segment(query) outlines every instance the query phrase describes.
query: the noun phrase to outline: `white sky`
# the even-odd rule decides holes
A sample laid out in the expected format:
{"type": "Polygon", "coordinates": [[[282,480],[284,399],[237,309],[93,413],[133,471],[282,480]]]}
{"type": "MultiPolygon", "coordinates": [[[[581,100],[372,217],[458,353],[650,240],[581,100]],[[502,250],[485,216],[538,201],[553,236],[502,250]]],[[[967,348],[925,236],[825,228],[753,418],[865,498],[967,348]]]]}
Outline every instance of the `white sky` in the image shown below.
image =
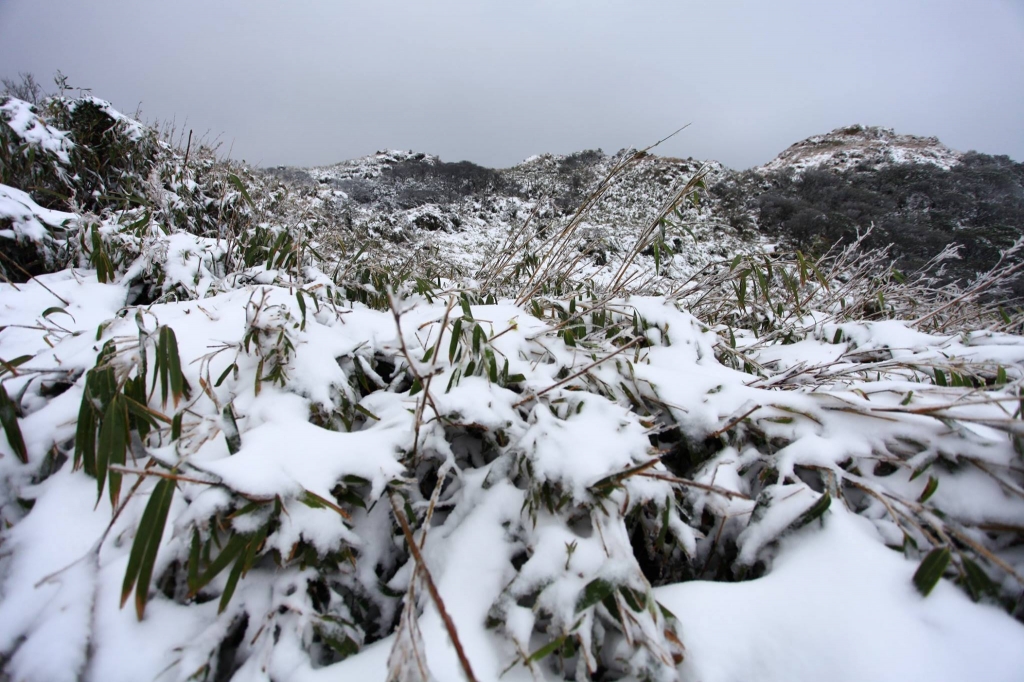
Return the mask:
{"type": "Polygon", "coordinates": [[[658,151],[662,154],[717,159],[737,169],[761,164],[801,138],[853,123],[889,126],[904,134],[935,135],[952,148],[1024,157],[1024,3],[1020,0],[753,1],[557,0],[220,0],[159,2],[115,0],[0,0],[0,76],[31,70],[47,86],[55,69],[131,114],[141,103],[143,120],[168,119],[222,139],[234,157],[265,165],[323,165],[387,148],[413,149],[492,166],[509,166],[534,153],[645,146],[688,122],[692,126],[658,151]]]}

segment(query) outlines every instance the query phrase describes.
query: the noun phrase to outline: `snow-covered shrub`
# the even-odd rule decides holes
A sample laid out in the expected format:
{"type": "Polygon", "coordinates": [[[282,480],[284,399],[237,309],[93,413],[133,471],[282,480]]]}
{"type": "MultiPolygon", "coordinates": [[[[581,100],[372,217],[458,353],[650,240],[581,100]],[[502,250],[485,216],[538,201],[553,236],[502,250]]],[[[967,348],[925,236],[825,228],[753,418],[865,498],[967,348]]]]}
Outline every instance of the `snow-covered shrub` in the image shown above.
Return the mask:
{"type": "MultiPolygon", "coordinates": [[[[155,142],[154,155],[121,154],[137,167],[115,183],[127,194],[56,213],[22,189],[4,188],[13,238],[43,231],[68,251],[28,282],[0,285],[0,520],[0,667],[17,680],[585,679],[708,680],[831,674],[855,679],[962,676],[981,665],[992,679],[1012,679],[1022,666],[1019,598],[1024,581],[1021,389],[1024,353],[1018,320],[984,297],[1017,271],[1009,260],[964,289],[935,288],[927,271],[903,276],[881,255],[849,249],[815,259],[778,253],[739,254],[681,283],[661,262],[702,188],[700,175],[681,185],[647,228],[602,266],[592,261],[584,211],[615,179],[610,174],[567,223],[539,235],[525,226],[512,233],[472,281],[442,277],[424,254],[381,253],[342,242],[345,228],[305,189],[272,184],[201,149],[178,150],[155,142]],[[845,604],[833,619],[825,602],[786,618],[808,595],[845,604]],[[870,637],[898,620],[898,640],[870,637]],[[909,662],[893,662],[886,652],[897,644],[909,662]],[[732,613],[737,620],[720,632],[708,629],[732,613]]],[[[114,130],[131,137],[134,125],[88,99],[83,121],[122,121],[88,139],[100,146],[114,130]]],[[[59,145],[40,158],[62,169],[59,145]]],[[[622,169],[643,157],[624,155],[622,169]]]]}

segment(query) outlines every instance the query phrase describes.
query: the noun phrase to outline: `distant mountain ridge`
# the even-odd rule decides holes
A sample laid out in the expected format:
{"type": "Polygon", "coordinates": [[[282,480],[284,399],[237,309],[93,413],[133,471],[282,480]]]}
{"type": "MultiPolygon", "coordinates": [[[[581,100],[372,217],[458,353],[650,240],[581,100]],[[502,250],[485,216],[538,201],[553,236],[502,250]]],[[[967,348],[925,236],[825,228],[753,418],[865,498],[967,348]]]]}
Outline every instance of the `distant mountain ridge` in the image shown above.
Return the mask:
{"type": "MultiPolygon", "coordinates": [[[[666,263],[668,274],[684,277],[714,261],[772,243],[813,253],[873,228],[872,246],[892,244],[903,268],[917,268],[952,241],[966,245],[964,260],[947,268],[953,277],[967,279],[986,267],[1024,231],[1024,165],[1003,157],[951,150],[935,138],[900,134],[888,128],[852,125],[797,142],[760,167],[738,172],[717,162],[647,155],[617,175],[601,201],[587,212],[581,227],[590,239],[597,264],[628,247],[631,238],[646,226],[675,191],[703,168],[707,190],[698,205],[684,205],[679,226],[669,228],[675,250],[666,263]]],[[[507,169],[489,169],[467,161],[446,162],[434,155],[410,151],[387,150],[324,167],[267,169],[269,175],[305,186],[307,192],[329,205],[344,225],[368,236],[432,251],[436,260],[462,272],[474,269],[511,229],[529,219],[539,234],[569,218],[597,185],[632,149],[610,155],[596,149],[566,155],[540,154],[507,169]]]]}

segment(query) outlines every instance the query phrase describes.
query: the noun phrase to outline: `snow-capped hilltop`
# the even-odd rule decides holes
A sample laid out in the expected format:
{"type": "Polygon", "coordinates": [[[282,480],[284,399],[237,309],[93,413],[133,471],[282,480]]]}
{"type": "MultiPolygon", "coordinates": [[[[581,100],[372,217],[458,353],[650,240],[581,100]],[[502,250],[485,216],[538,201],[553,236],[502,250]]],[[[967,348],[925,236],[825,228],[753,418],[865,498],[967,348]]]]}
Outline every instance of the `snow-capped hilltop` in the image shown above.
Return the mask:
{"type": "Polygon", "coordinates": [[[798,173],[808,168],[816,168],[840,171],[859,169],[874,169],[888,164],[925,163],[947,169],[959,163],[963,154],[944,146],[937,138],[898,134],[891,128],[872,126],[853,125],[848,127],[838,128],[826,134],[813,136],[792,145],[771,161],[757,169],[762,172],[775,171],[791,168],[798,173]]]}
{"type": "Polygon", "coordinates": [[[389,168],[401,163],[418,162],[431,165],[439,161],[439,157],[421,152],[398,150],[381,150],[374,154],[343,161],[331,166],[309,169],[311,175],[318,180],[331,179],[349,179],[353,178],[366,179],[378,178],[389,168]]]}

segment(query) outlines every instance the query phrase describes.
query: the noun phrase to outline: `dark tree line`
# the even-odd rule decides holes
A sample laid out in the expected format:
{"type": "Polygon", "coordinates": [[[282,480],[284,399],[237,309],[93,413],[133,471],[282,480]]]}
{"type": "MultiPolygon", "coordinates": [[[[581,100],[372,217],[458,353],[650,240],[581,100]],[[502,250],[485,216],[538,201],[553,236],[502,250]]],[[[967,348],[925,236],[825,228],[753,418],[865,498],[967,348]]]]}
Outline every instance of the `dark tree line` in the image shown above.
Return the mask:
{"type": "MultiPolygon", "coordinates": [[[[728,221],[738,227],[753,217],[762,233],[782,240],[786,245],[810,253],[820,253],[834,243],[850,241],[873,224],[874,228],[867,245],[877,248],[891,244],[901,268],[908,271],[921,266],[950,243],[962,244],[961,259],[946,266],[949,278],[966,280],[991,267],[1003,250],[1024,233],[1024,165],[1007,157],[968,153],[959,165],[947,170],[928,164],[903,164],[874,169],[857,169],[844,172],[809,170],[800,175],[785,170],[762,176],[749,172],[715,187],[728,221]]],[[[1024,295],[1024,284],[1018,284],[1016,295],[1024,295]]]]}

